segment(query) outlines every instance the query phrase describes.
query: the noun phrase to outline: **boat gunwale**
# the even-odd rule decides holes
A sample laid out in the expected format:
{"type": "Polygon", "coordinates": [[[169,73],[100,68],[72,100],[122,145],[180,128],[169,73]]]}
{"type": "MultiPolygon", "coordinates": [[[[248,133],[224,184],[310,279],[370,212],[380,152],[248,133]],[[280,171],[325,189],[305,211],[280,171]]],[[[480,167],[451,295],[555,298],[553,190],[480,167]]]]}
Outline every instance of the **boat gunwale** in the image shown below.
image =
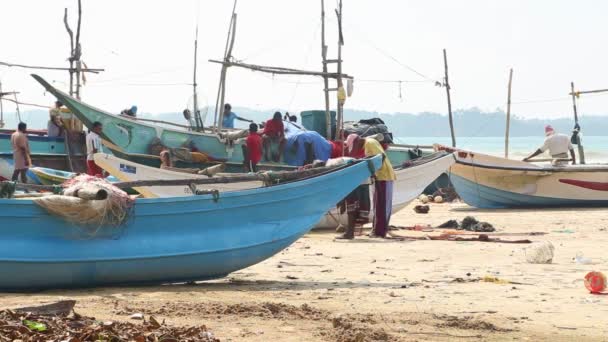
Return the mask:
{"type": "MultiPolygon", "coordinates": [[[[357,166],[361,164],[370,162],[374,163],[376,160],[380,160],[380,155],[373,157],[359,160],[352,164],[346,165],[314,175],[297,180],[280,183],[272,186],[238,190],[232,190],[221,192],[220,198],[230,198],[244,196],[248,196],[253,193],[281,191],[296,187],[307,186],[312,182],[323,176],[330,176],[337,177],[346,172],[349,168],[357,166]]],[[[213,194],[205,194],[201,195],[194,195],[167,197],[149,198],[137,198],[136,202],[149,205],[158,203],[185,202],[193,202],[201,200],[213,200],[213,194]]],[[[31,205],[35,202],[30,199],[12,199],[0,198],[0,205],[7,204],[31,205]]]]}
{"type": "Polygon", "coordinates": [[[551,166],[547,167],[540,166],[525,168],[527,167],[505,166],[491,165],[483,164],[472,162],[465,161],[459,158],[456,158],[456,164],[487,169],[503,170],[508,171],[514,171],[537,172],[546,173],[548,172],[553,173],[568,172],[566,173],[579,172],[604,172],[608,171],[608,164],[589,165],[587,164],[581,167],[570,167],[570,165],[562,167],[551,166]]]}

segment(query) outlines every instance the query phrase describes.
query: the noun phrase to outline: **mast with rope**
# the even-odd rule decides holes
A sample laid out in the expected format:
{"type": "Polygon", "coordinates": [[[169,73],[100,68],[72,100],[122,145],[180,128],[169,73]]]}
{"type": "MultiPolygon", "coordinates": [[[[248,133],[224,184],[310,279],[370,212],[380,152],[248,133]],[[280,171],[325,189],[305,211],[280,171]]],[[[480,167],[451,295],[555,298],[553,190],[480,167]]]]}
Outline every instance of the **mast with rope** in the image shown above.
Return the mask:
{"type": "Polygon", "coordinates": [[[195,120],[196,131],[204,131],[203,123],[201,118],[200,113],[198,106],[197,82],[197,60],[198,38],[198,22],[197,22],[195,38],[194,45],[194,59],[193,82],[193,113],[195,120]]]}
{"type": "Polygon", "coordinates": [[[585,160],[584,149],[582,143],[581,133],[581,129],[578,118],[577,103],[577,99],[583,94],[603,93],[608,92],[608,89],[602,89],[583,91],[575,91],[574,83],[571,81],[571,92],[568,94],[571,95],[573,106],[575,124],[571,140],[574,145],[575,143],[578,147],[579,159],[579,164],[585,164],[585,160]]]}

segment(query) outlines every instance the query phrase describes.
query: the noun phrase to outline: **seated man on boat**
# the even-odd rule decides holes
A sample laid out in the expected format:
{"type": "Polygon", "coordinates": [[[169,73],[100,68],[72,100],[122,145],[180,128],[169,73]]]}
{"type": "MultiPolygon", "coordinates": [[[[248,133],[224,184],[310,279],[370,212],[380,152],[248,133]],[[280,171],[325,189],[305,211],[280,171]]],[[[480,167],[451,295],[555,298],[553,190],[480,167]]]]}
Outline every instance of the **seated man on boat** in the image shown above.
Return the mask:
{"type": "Polygon", "coordinates": [[[244,149],[245,165],[245,169],[249,172],[258,172],[257,165],[261,159],[262,155],[263,146],[262,137],[258,133],[258,127],[256,123],[251,123],[249,127],[249,134],[246,139],[246,143],[243,145],[244,149]]]}
{"type": "Polygon", "coordinates": [[[27,183],[27,171],[32,165],[30,154],[29,142],[27,135],[27,125],[23,122],[18,123],[18,128],[11,136],[11,142],[13,153],[14,170],[12,177],[12,181],[17,181],[20,175],[21,183],[27,183]]]}
{"type": "Polygon", "coordinates": [[[59,137],[63,136],[64,131],[65,127],[62,120],[61,113],[61,107],[64,105],[59,101],[55,101],[55,107],[51,108],[49,111],[50,116],[47,125],[47,137],[59,137]]]}
{"type": "Polygon", "coordinates": [[[120,114],[122,116],[132,117],[135,118],[137,114],[137,110],[138,110],[137,106],[134,105],[130,107],[132,108],[122,110],[120,114]]]}
{"type": "MultiPolygon", "coordinates": [[[[347,149],[351,154],[356,155],[362,153],[367,157],[381,154],[383,157],[382,167],[374,174],[375,181],[374,188],[374,212],[373,227],[370,236],[385,238],[388,232],[388,228],[392,211],[392,205],[393,183],[396,179],[396,176],[392,166],[382,146],[376,139],[370,138],[362,138],[356,134],[350,134],[346,140],[347,149]]],[[[349,224],[346,231],[340,238],[352,239],[354,236],[354,224],[349,224]]]]}
{"type": "Polygon", "coordinates": [[[97,121],[93,123],[92,128],[89,132],[86,137],[87,163],[87,174],[93,176],[103,177],[103,170],[95,163],[94,158],[94,154],[103,152],[101,139],[100,135],[102,131],[102,124],[97,121]]]}
{"type": "Polygon", "coordinates": [[[272,143],[278,143],[278,153],[273,154],[272,161],[279,162],[283,153],[284,148],[285,144],[285,135],[284,126],[281,113],[277,111],[274,114],[272,119],[267,120],[264,125],[264,129],[263,133],[264,157],[266,161],[270,160],[270,152],[272,143]]]}
{"type": "Polygon", "coordinates": [[[225,128],[234,128],[234,121],[236,120],[243,121],[251,123],[253,123],[253,120],[245,119],[247,118],[239,117],[238,115],[231,111],[231,106],[228,102],[224,106],[224,110],[222,122],[222,127],[225,128]]]}
{"type": "MultiPolygon", "coordinates": [[[[528,161],[532,158],[541,154],[548,150],[552,159],[568,159],[568,151],[572,160],[572,165],[576,164],[576,156],[570,139],[571,138],[564,134],[556,133],[552,126],[548,125],[545,128],[545,139],[544,144],[529,156],[523,159],[523,161],[528,161]]],[[[568,161],[558,160],[553,162],[554,165],[566,165],[568,161]]]]}

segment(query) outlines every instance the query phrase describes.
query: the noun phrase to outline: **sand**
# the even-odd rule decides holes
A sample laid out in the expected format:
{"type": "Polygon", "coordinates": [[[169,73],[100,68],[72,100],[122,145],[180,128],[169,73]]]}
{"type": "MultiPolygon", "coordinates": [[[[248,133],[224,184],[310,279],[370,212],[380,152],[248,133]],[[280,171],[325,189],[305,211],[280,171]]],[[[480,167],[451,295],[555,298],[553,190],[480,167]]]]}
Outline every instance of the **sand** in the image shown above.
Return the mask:
{"type": "MultiPolygon", "coordinates": [[[[494,224],[500,233],[546,232],[540,236],[500,236],[504,239],[530,239],[534,241],[551,241],[555,248],[553,264],[530,264],[525,261],[523,249],[529,245],[476,242],[380,240],[359,236],[353,241],[334,241],[332,232],[313,232],[269,260],[216,281],[164,286],[51,291],[25,294],[0,294],[0,307],[5,308],[70,299],[77,300],[75,311],[102,320],[129,321],[132,313],[151,315],[171,325],[206,325],[221,341],[498,341],[602,341],[608,334],[608,296],[588,294],[581,280],[589,270],[608,271],[604,247],[608,239],[608,216],[604,209],[504,210],[478,210],[461,203],[447,204],[431,204],[430,214],[414,214],[412,204],[393,216],[392,223],[400,226],[437,225],[449,219],[461,219],[469,215],[494,224]],[[593,261],[591,265],[579,265],[572,259],[580,252],[593,261]],[[503,280],[499,283],[478,281],[486,275],[503,280]]],[[[441,232],[417,232],[398,230],[395,234],[406,236],[436,235],[441,232]]]]}

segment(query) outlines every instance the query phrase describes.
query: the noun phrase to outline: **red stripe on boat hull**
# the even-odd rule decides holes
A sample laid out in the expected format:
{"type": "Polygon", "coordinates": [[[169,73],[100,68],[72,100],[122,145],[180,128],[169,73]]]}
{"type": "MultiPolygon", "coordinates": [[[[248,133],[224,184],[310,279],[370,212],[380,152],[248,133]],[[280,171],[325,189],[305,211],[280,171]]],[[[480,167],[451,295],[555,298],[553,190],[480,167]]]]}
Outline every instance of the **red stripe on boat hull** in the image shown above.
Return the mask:
{"type": "Polygon", "coordinates": [[[588,189],[600,191],[608,191],[608,183],[604,182],[593,182],[576,180],[568,179],[559,179],[559,182],[576,186],[588,189]]]}

